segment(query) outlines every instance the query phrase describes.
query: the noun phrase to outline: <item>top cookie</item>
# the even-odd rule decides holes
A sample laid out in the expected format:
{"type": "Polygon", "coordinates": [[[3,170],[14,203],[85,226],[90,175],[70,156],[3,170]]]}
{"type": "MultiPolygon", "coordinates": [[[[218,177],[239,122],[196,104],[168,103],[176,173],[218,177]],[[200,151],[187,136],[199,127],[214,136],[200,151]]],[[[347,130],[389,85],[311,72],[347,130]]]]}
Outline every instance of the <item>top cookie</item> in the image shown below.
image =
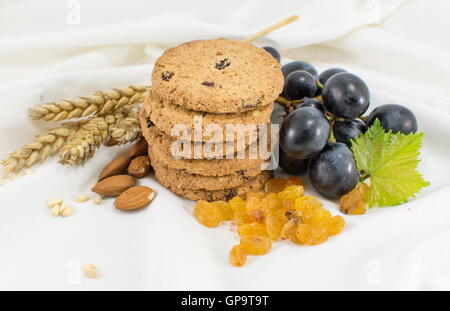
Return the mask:
{"type": "Polygon", "coordinates": [[[280,63],[273,58],[270,54],[263,49],[247,43],[226,39],[215,39],[188,42],[168,50],[156,61],[152,75],[152,91],[155,97],[192,110],[216,113],[231,113],[249,110],[272,103],[282,91],[284,81],[280,63]]]}

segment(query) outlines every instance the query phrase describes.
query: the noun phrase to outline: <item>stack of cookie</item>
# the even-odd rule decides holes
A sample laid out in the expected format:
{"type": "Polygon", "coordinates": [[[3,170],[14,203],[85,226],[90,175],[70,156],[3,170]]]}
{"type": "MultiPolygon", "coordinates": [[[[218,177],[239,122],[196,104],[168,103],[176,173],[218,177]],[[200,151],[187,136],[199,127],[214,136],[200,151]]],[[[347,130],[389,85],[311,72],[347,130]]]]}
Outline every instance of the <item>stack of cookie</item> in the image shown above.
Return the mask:
{"type": "Polygon", "coordinates": [[[283,86],[283,76],[280,69],[280,64],[266,51],[250,44],[226,39],[214,39],[189,42],[168,50],[156,61],[152,75],[152,87],[141,114],[141,125],[143,133],[149,144],[149,153],[156,179],[169,190],[185,198],[196,200],[227,200],[250,191],[259,191],[272,174],[263,167],[268,160],[267,154],[262,154],[261,150],[267,150],[268,137],[265,126],[270,122],[270,117],[276,97],[281,93],[283,86]],[[261,143],[265,145],[266,149],[260,147],[261,143]]]}

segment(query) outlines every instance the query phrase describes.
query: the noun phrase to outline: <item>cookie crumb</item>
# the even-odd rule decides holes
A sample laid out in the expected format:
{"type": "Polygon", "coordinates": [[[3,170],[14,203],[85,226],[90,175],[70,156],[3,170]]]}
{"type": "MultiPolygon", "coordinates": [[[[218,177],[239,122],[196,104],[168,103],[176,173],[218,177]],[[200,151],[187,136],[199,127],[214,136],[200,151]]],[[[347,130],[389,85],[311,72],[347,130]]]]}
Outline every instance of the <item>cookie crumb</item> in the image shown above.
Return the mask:
{"type": "Polygon", "coordinates": [[[97,270],[95,265],[91,264],[85,264],[83,267],[84,275],[89,278],[96,278],[97,276],[97,270]]]}
{"type": "Polygon", "coordinates": [[[99,195],[97,196],[93,199],[93,203],[98,205],[99,204],[101,203],[103,198],[101,198],[103,197],[99,195]]]}
{"type": "Polygon", "coordinates": [[[72,215],[73,209],[69,206],[62,208],[62,211],[60,208],[59,214],[63,216],[64,217],[68,217],[72,215]]]}
{"type": "Polygon", "coordinates": [[[59,215],[60,213],[60,205],[58,204],[59,205],[54,205],[51,209],[52,215],[55,217],[59,215]]]}
{"type": "Polygon", "coordinates": [[[76,195],[75,201],[79,203],[82,203],[88,201],[90,198],[91,197],[87,194],[81,194],[77,196],[76,195]]]}
{"type": "Polygon", "coordinates": [[[60,198],[55,198],[51,199],[48,203],[48,207],[51,208],[55,206],[56,205],[61,205],[63,202],[64,201],[60,198]]]}

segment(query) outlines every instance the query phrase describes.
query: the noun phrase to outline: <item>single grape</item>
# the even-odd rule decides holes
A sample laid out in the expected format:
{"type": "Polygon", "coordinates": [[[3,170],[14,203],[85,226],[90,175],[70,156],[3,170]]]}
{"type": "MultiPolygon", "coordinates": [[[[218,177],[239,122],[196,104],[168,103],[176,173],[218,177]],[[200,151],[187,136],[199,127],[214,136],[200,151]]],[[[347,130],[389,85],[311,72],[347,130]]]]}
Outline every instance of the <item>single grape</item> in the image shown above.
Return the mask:
{"type": "Polygon", "coordinates": [[[333,133],[336,140],[338,142],[344,143],[348,145],[352,145],[350,140],[356,138],[363,132],[360,124],[355,120],[344,120],[342,121],[336,121],[333,126],[333,133]]]}
{"type": "Polygon", "coordinates": [[[326,82],[333,76],[338,73],[345,72],[347,71],[341,68],[331,68],[322,72],[319,76],[319,80],[321,84],[325,85],[326,82]]]}
{"type": "Polygon", "coordinates": [[[275,48],[268,46],[263,46],[265,47],[261,47],[265,50],[270,54],[279,62],[280,62],[281,56],[280,58],[280,54],[275,48]]]}
{"type": "Polygon", "coordinates": [[[280,166],[286,173],[294,175],[299,175],[305,173],[307,168],[308,163],[308,159],[299,159],[292,157],[288,156],[280,147],[279,154],[279,164],[280,166]]]}
{"type": "Polygon", "coordinates": [[[285,81],[284,90],[283,92],[286,97],[292,100],[296,100],[301,99],[305,97],[311,97],[315,95],[316,89],[316,84],[313,77],[308,71],[299,70],[290,73],[287,77],[285,81]]]}
{"type": "Polygon", "coordinates": [[[322,91],[324,104],[327,110],[336,116],[349,119],[353,119],[359,117],[368,109],[370,100],[370,93],[368,88],[364,81],[355,75],[347,72],[343,72],[334,75],[327,81],[322,91]]]}
{"type": "Polygon", "coordinates": [[[314,80],[318,80],[318,73],[314,66],[307,62],[301,61],[295,61],[287,64],[283,66],[282,67],[281,69],[285,78],[286,79],[288,75],[294,71],[301,70],[303,70],[309,72],[314,78],[314,80]]]}
{"type": "Polygon", "coordinates": [[[393,134],[394,133],[400,132],[404,134],[415,133],[417,130],[417,121],[415,116],[413,112],[409,109],[403,106],[396,104],[387,104],[376,108],[370,113],[367,119],[367,123],[370,127],[376,119],[379,119],[382,127],[387,131],[392,130],[393,134]]]}
{"type": "Polygon", "coordinates": [[[325,110],[324,106],[317,100],[313,98],[304,98],[304,99],[301,103],[297,105],[296,109],[297,109],[305,107],[313,107],[321,111],[322,112],[326,111],[325,110]]]}
{"type": "Polygon", "coordinates": [[[322,150],[328,140],[330,132],[330,125],[324,114],[317,109],[310,107],[305,107],[295,110],[285,118],[281,125],[279,137],[281,149],[290,157],[297,159],[306,159],[310,158],[322,150]]]}
{"type": "Polygon", "coordinates": [[[310,181],[314,188],[325,197],[332,199],[336,199],[349,192],[356,186],[359,177],[357,167],[351,150],[344,143],[328,143],[320,153],[310,160],[308,168],[310,181]]]}

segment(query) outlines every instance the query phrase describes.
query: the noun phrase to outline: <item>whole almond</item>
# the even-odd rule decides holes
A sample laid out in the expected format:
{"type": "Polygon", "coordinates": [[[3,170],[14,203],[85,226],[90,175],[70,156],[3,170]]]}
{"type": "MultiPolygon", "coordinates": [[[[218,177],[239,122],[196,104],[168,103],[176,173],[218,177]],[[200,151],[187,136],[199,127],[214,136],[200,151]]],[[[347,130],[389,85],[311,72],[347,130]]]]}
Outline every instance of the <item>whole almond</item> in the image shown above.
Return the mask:
{"type": "Polygon", "coordinates": [[[117,197],[114,203],[116,208],[120,210],[135,210],[147,206],[154,199],[155,193],[151,188],[144,186],[136,186],[130,188],[117,197]]]}
{"type": "Polygon", "coordinates": [[[148,154],[148,144],[144,137],[139,140],[139,141],[130,148],[128,156],[132,159],[139,156],[148,154]]]}
{"type": "Polygon", "coordinates": [[[151,168],[151,165],[150,160],[148,156],[138,156],[131,161],[128,167],[128,174],[137,178],[141,178],[147,176],[151,168]]]}
{"type": "Polygon", "coordinates": [[[92,189],[92,191],[104,196],[118,196],[127,189],[136,185],[136,181],[135,181],[134,177],[127,175],[113,175],[115,176],[108,177],[98,182],[92,189]]]}
{"type": "Polygon", "coordinates": [[[101,180],[108,177],[115,175],[122,174],[126,169],[129,164],[131,159],[130,158],[125,156],[122,156],[117,158],[112,161],[107,165],[104,168],[100,174],[98,180],[101,180]]]}

